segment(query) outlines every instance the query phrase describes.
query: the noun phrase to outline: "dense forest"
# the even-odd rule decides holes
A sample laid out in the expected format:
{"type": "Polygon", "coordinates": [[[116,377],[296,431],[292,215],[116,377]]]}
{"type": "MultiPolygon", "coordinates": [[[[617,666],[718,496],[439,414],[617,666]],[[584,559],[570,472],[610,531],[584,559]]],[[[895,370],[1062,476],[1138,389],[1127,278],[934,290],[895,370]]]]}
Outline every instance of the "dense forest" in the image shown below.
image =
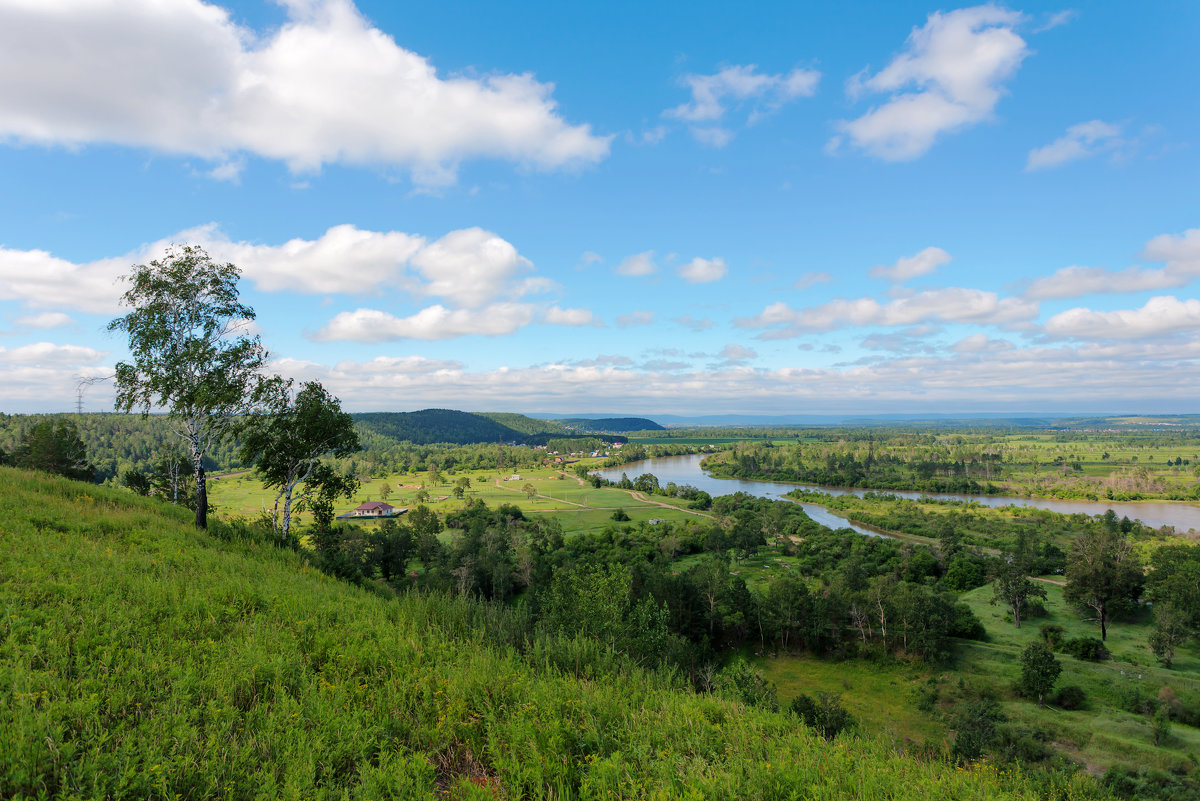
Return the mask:
{"type": "Polygon", "coordinates": [[[665,431],[664,427],[653,421],[646,418],[634,417],[621,417],[619,418],[565,418],[554,421],[575,432],[596,433],[617,433],[665,431]]]}

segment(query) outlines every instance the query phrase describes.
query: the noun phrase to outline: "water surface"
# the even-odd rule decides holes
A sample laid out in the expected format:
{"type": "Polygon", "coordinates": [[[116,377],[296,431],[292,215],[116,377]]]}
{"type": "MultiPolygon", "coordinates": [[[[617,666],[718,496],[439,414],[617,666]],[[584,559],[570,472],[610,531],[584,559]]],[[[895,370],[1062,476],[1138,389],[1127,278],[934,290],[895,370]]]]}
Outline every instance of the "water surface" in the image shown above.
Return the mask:
{"type": "MultiPolygon", "coordinates": [[[[1200,528],[1200,505],[1181,502],[1126,502],[1040,499],[1010,496],[932,493],[905,491],[834,488],[813,485],[714,477],[699,467],[704,454],[654,458],[593,472],[607,479],[619,481],[622,473],[626,473],[631,479],[644,473],[653,473],[663,486],[669,482],[692,485],[715,497],[741,491],[760,497],[779,499],[794,489],[814,490],[832,495],[852,494],[860,497],[869,492],[887,493],[910,499],[925,497],[943,500],[970,501],[989,507],[1013,506],[1040,509],[1066,514],[1102,515],[1111,509],[1120,517],[1128,517],[1155,528],[1170,527],[1181,533],[1200,528]]],[[[871,534],[875,533],[853,525],[820,505],[805,502],[801,504],[815,521],[834,528],[848,526],[862,533],[871,534]]]]}

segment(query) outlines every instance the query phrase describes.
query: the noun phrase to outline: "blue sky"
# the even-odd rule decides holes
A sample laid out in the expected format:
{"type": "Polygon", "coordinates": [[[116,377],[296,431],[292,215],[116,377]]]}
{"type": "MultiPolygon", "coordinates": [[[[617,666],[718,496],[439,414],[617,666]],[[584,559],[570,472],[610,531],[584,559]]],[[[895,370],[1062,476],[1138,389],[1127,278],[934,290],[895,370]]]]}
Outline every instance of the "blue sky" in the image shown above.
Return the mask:
{"type": "MultiPolygon", "coordinates": [[[[77,376],[107,376],[126,344],[104,332],[122,290],[116,277],[175,243],[192,242],[243,269],[243,292],[280,373],[324,382],[351,410],[409,410],[428,407],[534,412],[715,413],[1199,412],[1200,279],[1200,5],[1188,2],[933,6],[906,2],[810,4],[349,2],[329,0],[211,4],[192,0],[0,0],[0,411],[52,411],[73,408],[77,376]]],[[[111,408],[111,390],[100,382],[84,398],[91,411],[111,408]]]]}

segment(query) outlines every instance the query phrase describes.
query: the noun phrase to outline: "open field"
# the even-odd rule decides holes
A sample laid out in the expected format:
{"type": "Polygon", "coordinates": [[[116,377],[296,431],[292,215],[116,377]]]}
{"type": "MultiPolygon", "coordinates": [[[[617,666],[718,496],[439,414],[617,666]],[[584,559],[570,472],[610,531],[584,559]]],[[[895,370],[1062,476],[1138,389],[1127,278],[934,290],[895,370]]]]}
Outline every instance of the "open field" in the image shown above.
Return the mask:
{"type": "Polygon", "coordinates": [[[1117,762],[1166,769],[1190,762],[1200,751],[1200,729],[1175,723],[1163,745],[1154,746],[1149,713],[1129,710],[1141,701],[1156,701],[1165,687],[1186,704],[1200,704],[1200,645],[1193,641],[1179,650],[1172,670],[1160,668],[1145,642],[1151,630],[1146,615],[1111,624],[1107,644],[1113,658],[1096,664],[1057,653],[1064,670],[1056,686],[1074,685],[1082,688],[1088,701],[1082,710],[1070,711],[1020,698],[1014,689],[1020,674],[1020,651],[1028,644],[1043,639],[1038,628],[1046,623],[1064,627],[1066,639],[1099,635],[1098,625],[1084,619],[1062,599],[1062,587],[1047,583],[1047,615],[1024,621],[1019,629],[1005,619],[1004,607],[991,604],[992,585],[980,587],[961,596],[985,626],[989,636],[988,642],[959,642],[955,662],[943,668],[853,660],[830,662],[803,656],[760,657],[756,662],[779,688],[781,703],[800,693],[829,692],[842,694],[842,704],[862,722],[864,730],[936,745],[951,735],[945,719],[964,698],[964,687],[997,698],[1010,721],[1059,754],[1098,774],[1117,762]],[[923,712],[916,706],[923,687],[937,687],[936,714],[923,712]]]}
{"type": "MultiPolygon", "coordinates": [[[[439,514],[456,511],[477,498],[494,507],[504,504],[515,505],[528,515],[555,514],[568,534],[600,530],[612,521],[611,516],[618,509],[624,509],[634,524],[655,519],[678,521],[707,519],[707,515],[684,509],[686,501],[614,488],[595,488],[578,480],[575,475],[548,468],[520,471],[520,480],[507,480],[513,473],[494,471],[463,471],[444,476],[441,484],[429,484],[427,474],[397,474],[364,482],[352,499],[341,499],[335,509],[337,514],[348,512],[364,501],[384,500],[396,507],[414,507],[418,502],[416,495],[423,490],[431,496],[424,504],[439,514]],[[472,481],[461,500],[453,496],[454,484],[464,476],[472,481]],[[536,493],[531,499],[523,489],[531,485],[536,493]]],[[[271,508],[274,502],[274,493],[262,486],[252,473],[244,472],[210,482],[210,500],[221,514],[254,517],[271,508]]],[[[302,525],[309,520],[302,512],[297,521],[302,525]]]]}

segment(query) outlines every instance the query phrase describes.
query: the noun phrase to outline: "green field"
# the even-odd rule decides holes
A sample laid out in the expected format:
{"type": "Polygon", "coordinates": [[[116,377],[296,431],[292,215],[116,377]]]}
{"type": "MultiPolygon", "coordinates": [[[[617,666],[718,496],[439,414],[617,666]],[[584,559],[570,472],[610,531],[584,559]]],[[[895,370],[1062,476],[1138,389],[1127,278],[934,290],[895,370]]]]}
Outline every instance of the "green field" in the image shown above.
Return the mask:
{"type": "Polygon", "coordinates": [[[250,528],[215,521],[210,533],[192,528],[187,511],[124,492],[0,467],[0,610],[0,798],[275,799],[765,799],[968,799],[1103,798],[1095,784],[1081,776],[1032,779],[1021,771],[908,757],[886,739],[852,734],[827,744],[793,717],[691,692],[677,676],[640,670],[592,641],[524,636],[509,613],[465,599],[354,587],[314,571],[298,553],[267,544],[250,528]]]}
{"type": "Polygon", "coordinates": [[[942,668],[855,660],[833,662],[788,655],[759,657],[757,663],[778,687],[782,702],[800,693],[828,692],[842,694],[842,704],[860,720],[865,731],[945,748],[953,735],[946,721],[964,697],[963,685],[997,698],[1010,721],[1090,772],[1099,775],[1116,762],[1168,770],[1179,765],[1190,765],[1200,750],[1200,729],[1174,723],[1165,743],[1154,746],[1149,715],[1123,709],[1133,698],[1156,699],[1166,686],[1178,697],[1200,702],[1200,645],[1193,641],[1179,650],[1172,670],[1159,668],[1145,640],[1151,631],[1145,616],[1111,624],[1107,644],[1113,658],[1096,664],[1059,653],[1057,657],[1064,668],[1056,686],[1074,685],[1083,689],[1088,702],[1084,709],[1069,712],[1049,704],[1043,708],[1016,693],[1021,648],[1042,638],[1038,628],[1045,623],[1063,626],[1066,637],[1099,636],[1099,625],[1085,620],[1062,600],[1062,587],[1047,583],[1047,615],[1024,621],[1019,629],[1007,620],[1004,607],[990,604],[992,585],[983,586],[961,596],[988,630],[988,642],[959,642],[955,662],[942,668]],[[930,686],[937,687],[936,710],[922,713],[917,705],[922,689],[930,686]]]}
{"type": "MultiPolygon", "coordinates": [[[[397,507],[414,507],[418,502],[416,494],[423,489],[431,496],[424,504],[440,514],[454,511],[477,499],[493,507],[503,504],[515,505],[526,514],[555,514],[568,534],[598,531],[610,523],[614,510],[624,509],[634,524],[659,519],[675,522],[707,519],[708,515],[684,509],[687,501],[661,496],[646,496],[615,488],[595,488],[578,480],[575,475],[547,468],[520,471],[520,480],[508,480],[514,473],[491,471],[462,471],[444,477],[441,484],[429,484],[427,475],[393,475],[364,482],[353,498],[341,500],[335,508],[337,515],[347,512],[366,500],[383,500],[386,486],[387,502],[397,507]],[[453,496],[454,484],[464,476],[472,482],[461,500],[453,496]],[[523,490],[528,484],[537,492],[532,499],[523,490]]],[[[209,498],[220,514],[254,517],[272,508],[275,495],[249,472],[233,474],[210,482],[209,498]]],[[[302,512],[297,521],[302,525],[309,520],[302,512]]]]}

